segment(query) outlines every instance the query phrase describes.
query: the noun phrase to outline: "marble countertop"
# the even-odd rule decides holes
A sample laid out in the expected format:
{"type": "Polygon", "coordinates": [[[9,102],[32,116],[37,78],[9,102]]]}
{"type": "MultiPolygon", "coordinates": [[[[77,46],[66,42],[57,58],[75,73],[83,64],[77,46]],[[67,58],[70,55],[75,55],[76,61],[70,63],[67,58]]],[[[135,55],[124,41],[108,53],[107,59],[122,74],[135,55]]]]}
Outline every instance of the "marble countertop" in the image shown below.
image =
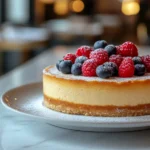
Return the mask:
{"type": "MultiPolygon", "coordinates": [[[[105,150],[131,150],[135,149],[140,150],[150,150],[150,130],[146,130],[133,132],[111,133],[104,133],[84,132],[69,130],[55,127],[45,123],[26,117],[17,114],[6,109],[0,104],[0,150],[92,150],[100,150],[98,149],[105,150]]],[[[35,58],[5,75],[0,78],[0,95],[9,89],[16,87],[23,84],[40,81],[42,80],[42,69],[47,66],[56,62],[56,60],[61,58],[67,51],[65,47],[58,47],[53,50],[47,51],[35,58]]],[[[148,49],[146,47],[144,52],[149,53],[148,49]]],[[[68,51],[73,51],[73,49],[69,47],[68,51]]]]}

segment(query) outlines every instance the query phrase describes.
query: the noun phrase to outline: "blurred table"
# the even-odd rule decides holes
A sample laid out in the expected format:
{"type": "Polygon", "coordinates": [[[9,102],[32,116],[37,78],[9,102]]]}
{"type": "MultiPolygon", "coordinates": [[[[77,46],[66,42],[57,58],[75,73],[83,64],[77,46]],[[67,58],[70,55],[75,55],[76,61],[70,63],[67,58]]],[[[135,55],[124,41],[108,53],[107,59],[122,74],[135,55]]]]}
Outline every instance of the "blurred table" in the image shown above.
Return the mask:
{"type": "Polygon", "coordinates": [[[101,23],[99,22],[87,22],[83,20],[84,21],[80,22],[76,20],[60,19],[55,19],[57,20],[52,20],[47,23],[47,27],[51,33],[56,34],[65,34],[75,36],[79,36],[77,35],[82,36],[82,35],[86,36],[99,36],[101,35],[103,31],[103,27],[101,23]]]}
{"type": "MultiPolygon", "coordinates": [[[[123,150],[121,149],[128,150],[150,150],[150,130],[146,130],[134,132],[110,133],[105,133],[83,132],[64,129],[55,127],[43,122],[37,121],[27,117],[21,116],[17,114],[6,109],[0,104],[0,150],[61,150],[100,150],[98,149],[105,150],[123,150]]],[[[58,59],[62,58],[63,55],[68,52],[74,52],[77,47],[66,47],[60,46],[45,52],[21,66],[7,74],[1,77],[0,78],[0,95],[6,91],[12,88],[25,84],[33,82],[37,82],[42,80],[42,69],[51,64],[55,64],[58,59]]],[[[139,47],[141,54],[150,54],[150,47],[139,47]]]]}
{"type": "Polygon", "coordinates": [[[0,52],[4,52],[2,51],[9,52],[21,52],[23,53],[22,57],[23,55],[22,61],[24,62],[27,58],[28,52],[30,52],[32,50],[43,47],[47,47],[49,39],[49,34],[48,34],[46,29],[42,28],[30,27],[20,27],[8,25],[4,26],[3,26],[0,32],[0,52]]]}
{"type": "Polygon", "coordinates": [[[85,17],[75,17],[77,18],[71,17],[73,18],[61,19],[55,19],[48,21],[45,25],[47,29],[52,36],[54,40],[58,40],[65,41],[68,43],[73,43],[79,41],[77,42],[85,43],[85,41],[89,41],[88,42],[92,41],[98,37],[100,40],[100,38],[103,33],[103,27],[101,23],[100,22],[88,21],[90,20],[83,18],[85,17]]]}

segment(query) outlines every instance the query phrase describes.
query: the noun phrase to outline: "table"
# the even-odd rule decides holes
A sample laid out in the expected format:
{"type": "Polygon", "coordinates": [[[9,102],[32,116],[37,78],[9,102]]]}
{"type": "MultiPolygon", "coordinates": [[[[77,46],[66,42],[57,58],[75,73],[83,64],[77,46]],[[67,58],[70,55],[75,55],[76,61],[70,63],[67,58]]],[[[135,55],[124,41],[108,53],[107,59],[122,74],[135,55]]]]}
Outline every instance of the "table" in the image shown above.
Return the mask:
{"type": "MultiPolygon", "coordinates": [[[[134,132],[110,133],[103,133],[83,132],[64,129],[55,127],[43,122],[37,121],[27,117],[21,116],[6,109],[0,104],[0,150],[92,150],[100,150],[98,149],[105,150],[131,150],[135,149],[144,150],[150,150],[150,129],[148,130],[134,132]]],[[[45,52],[28,62],[5,75],[0,78],[0,95],[9,89],[24,84],[28,84],[26,83],[41,81],[42,79],[42,70],[44,67],[55,63],[57,59],[59,59],[68,51],[74,51],[74,48],[68,48],[60,46],[50,51],[45,52]]],[[[148,47],[143,47],[141,51],[143,53],[149,53],[148,47]]]]}
{"type": "Polygon", "coordinates": [[[48,34],[46,29],[45,28],[35,27],[20,27],[9,25],[3,25],[3,26],[0,32],[0,52],[22,52],[23,56],[21,62],[25,62],[28,58],[29,54],[30,51],[39,48],[44,48],[48,46],[49,38],[50,40],[49,34],[48,34]]]}
{"type": "Polygon", "coordinates": [[[47,22],[45,26],[46,26],[50,33],[58,35],[62,35],[66,34],[64,35],[77,36],[100,36],[103,32],[103,27],[101,23],[99,22],[90,22],[87,20],[83,18],[82,21],[78,18],[74,19],[69,19],[70,18],[66,19],[54,19],[50,21],[47,22]]]}

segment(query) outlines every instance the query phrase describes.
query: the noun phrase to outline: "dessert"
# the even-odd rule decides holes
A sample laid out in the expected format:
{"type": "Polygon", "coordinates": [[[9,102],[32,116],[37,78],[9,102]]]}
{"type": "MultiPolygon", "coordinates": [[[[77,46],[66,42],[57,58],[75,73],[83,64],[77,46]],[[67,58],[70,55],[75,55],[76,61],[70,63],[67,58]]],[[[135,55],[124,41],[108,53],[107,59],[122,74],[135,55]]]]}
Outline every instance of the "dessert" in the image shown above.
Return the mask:
{"type": "Polygon", "coordinates": [[[46,67],[43,71],[43,83],[44,105],[49,108],[58,111],[65,113],[74,114],[94,116],[113,116],[117,117],[126,116],[131,116],[150,115],[150,73],[150,55],[144,56],[138,56],[138,51],[135,45],[130,42],[126,42],[119,46],[109,45],[103,40],[98,42],[94,45],[95,51],[90,47],[86,46],[82,46],[76,50],[76,54],[66,54],[63,59],[56,64],[56,66],[52,66],[46,67]]]}

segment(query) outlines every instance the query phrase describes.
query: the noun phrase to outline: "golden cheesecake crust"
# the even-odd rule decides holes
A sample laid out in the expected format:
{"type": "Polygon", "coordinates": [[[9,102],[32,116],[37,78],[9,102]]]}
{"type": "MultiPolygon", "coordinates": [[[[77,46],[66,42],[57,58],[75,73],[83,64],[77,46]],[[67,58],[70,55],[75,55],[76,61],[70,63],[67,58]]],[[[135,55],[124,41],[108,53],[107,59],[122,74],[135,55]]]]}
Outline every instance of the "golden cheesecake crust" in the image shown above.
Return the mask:
{"type": "Polygon", "coordinates": [[[115,106],[95,106],[80,104],[76,104],[63,101],[59,100],[56,100],[52,98],[50,98],[44,95],[44,105],[49,108],[57,111],[69,114],[74,114],[90,116],[96,116],[115,117],[132,116],[136,116],[149,115],[150,113],[150,104],[133,106],[119,106],[121,107],[115,106]]]}
{"type": "Polygon", "coordinates": [[[54,110],[66,113],[75,114],[95,116],[118,116],[116,117],[125,116],[132,116],[149,115],[150,113],[150,77],[149,75],[145,77],[140,78],[126,79],[117,79],[119,78],[105,80],[97,78],[88,78],[84,77],[80,79],[80,77],[75,77],[72,75],[67,75],[61,74],[55,67],[51,66],[46,68],[43,72],[43,82],[44,104],[45,106],[54,110]]]}

